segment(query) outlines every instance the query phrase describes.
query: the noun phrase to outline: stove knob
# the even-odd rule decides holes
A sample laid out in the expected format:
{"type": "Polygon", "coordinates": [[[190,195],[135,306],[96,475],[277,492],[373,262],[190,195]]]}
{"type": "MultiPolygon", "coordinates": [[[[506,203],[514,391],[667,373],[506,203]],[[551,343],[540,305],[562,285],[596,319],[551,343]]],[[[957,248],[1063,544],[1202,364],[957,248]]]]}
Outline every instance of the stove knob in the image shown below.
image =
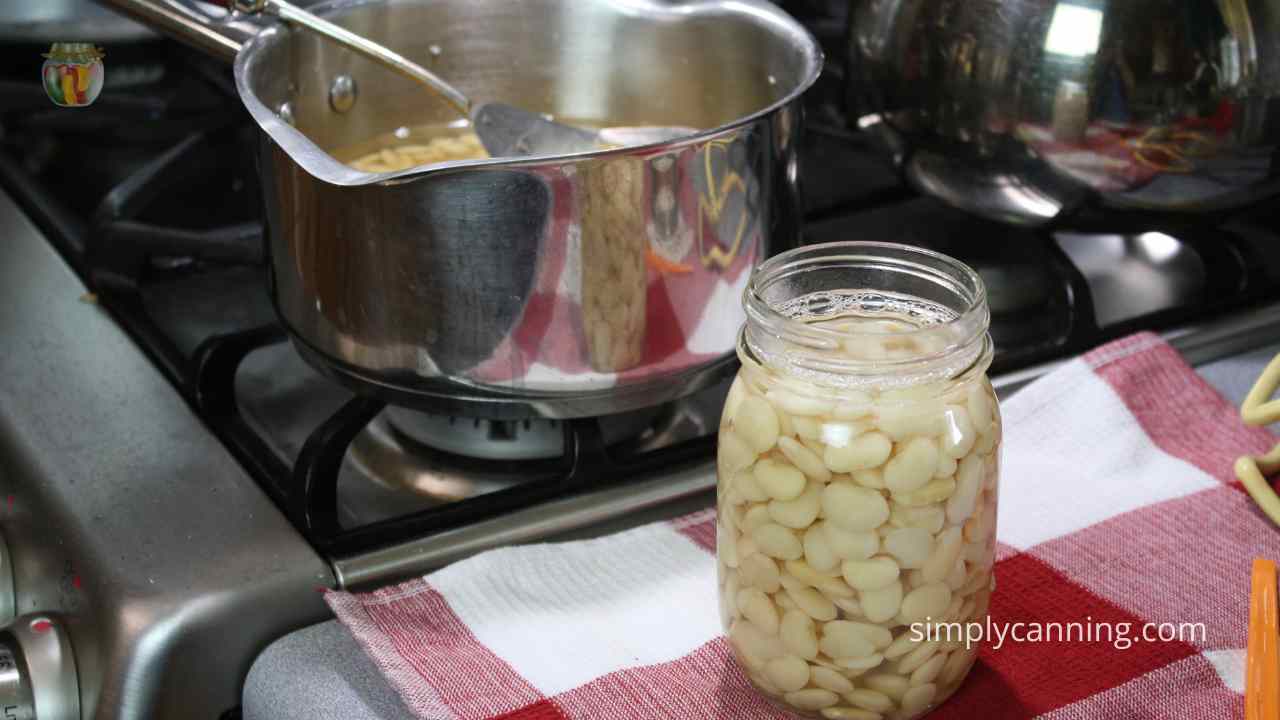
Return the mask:
{"type": "Polygon", "coordinates": [[[0,630],[0,720],[80,720],[80,711],[78,681],[72,649],[65,631],[54,617],[36,614],[21,616],[0,630]]]}

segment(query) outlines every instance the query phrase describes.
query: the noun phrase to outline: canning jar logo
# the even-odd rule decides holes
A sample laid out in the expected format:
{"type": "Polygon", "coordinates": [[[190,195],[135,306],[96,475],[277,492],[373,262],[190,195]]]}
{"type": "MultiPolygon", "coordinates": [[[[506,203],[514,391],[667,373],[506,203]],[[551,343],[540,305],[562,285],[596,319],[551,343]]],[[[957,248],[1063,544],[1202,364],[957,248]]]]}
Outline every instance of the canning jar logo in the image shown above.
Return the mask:
{"type": "Polygon", "coordinates": [[[103,86],[105,73],[102,59],[104,55],[101,49],[89,43],[54,43],[49,52],[43,55],[46,59],[42,68],[43,85],[49,97],[56,105],[66,107],[84,107],[92,104],[97,98],[103,86]]]}

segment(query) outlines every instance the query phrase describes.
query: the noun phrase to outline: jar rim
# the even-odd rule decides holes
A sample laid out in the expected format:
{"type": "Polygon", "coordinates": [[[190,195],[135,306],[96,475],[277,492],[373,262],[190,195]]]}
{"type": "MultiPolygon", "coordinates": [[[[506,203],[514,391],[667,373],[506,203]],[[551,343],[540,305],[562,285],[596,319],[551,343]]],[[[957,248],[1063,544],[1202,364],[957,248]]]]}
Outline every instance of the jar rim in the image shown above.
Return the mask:
{"type": "MultiPolygon", "coordinates": [[[[985,285],[976,271],[966,264],[950,256],[925,248],[905,244],[877,241],[836,241],[801,246],[776,255],[760,264],[751,275],[744,292],[744,302],[757,305],[761,315],[794,325],[844,336],[851,334],[826,328],[815,328],[780,312],[762,296],[761,291],[783,277],[783,271],[820,262],[835,260],[886,259],[869,253],[858,255],[854,251],[875,249],[919,256],[953,269],[955,276],[963,279],[972,290],[973,296],[965,310],[942,324],[961,323],[965,318],[987,314],[985,285]],[[837,249],[851,251],[846,255],[817,255],[818,252],[837,249]]],[[[886,331],[882,334],[906,335],[927,330],[935,325],[921,327],[907,331],[886,331]]],[[[875,334],[862,331],[858,334],[875,334]]]]}
{"type": "MultiPolygon", "coordinates": [[[[930,352],[899,358],[861,359],[842,357],[829,359],[807,369],[820,373],[863,375],[901,374],[905,383],[912,377],[935,375],[942,365],[971,353],[973,362],[989,354],[989,311],[985,286],[975,269],[952,257],[926,248],[897,243],[873,241],[842,241],[802,246],[780,254],[760,264],[752,274],[744,290],[743,303],[748,317],[744,336],[748,345],[781,344],[822,350],[833,349],[849,339],[893,336],[903,338],[921,337],[945,331],[947,343],[930,352]],[[812,324],[783,312],[766,298],[765,292],[776,283],[806,270],[837,267],[843,264],[862,269],[877,269],[900,273],[937,284],[957,301],[947,307],[955,316],[908,329],[852,330],[812,324]]],[[[863,289],[887,296],[913,297],[884,288],[846,288],[850,290],[863,289]]],[[[757,354],[777,356],[777,352],[761,352],[762,347],[752,347],[757,354]]]]}

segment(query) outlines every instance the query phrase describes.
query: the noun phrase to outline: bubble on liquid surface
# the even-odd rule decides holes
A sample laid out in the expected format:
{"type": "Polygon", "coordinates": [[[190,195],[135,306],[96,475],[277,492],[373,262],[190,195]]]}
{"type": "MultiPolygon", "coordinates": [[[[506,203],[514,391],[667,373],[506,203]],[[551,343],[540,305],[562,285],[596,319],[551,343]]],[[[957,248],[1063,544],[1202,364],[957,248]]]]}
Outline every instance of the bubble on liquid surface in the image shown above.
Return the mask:
{"type": "Polygon", "coordinates": [[[888,325],[880,331],[900,332],[948,323],[956,319],[959,315],[953,310],[941,305],[918,297],[868,290],[848,290],[844,291],[819,291],[800,296],[775,307],[779,313],[791,319],[814,323],[839,318],[863,318],[869,320],[891,319],[905,324],[900,330],[889,330],[888,325]]]}
{"type": "Polygon", "coordinates": [[[955,378],[973,363],[981,353],[982,345],[963,342],[965,329],[954,324],[960,315],[953,309],[918,296],[863,289],[815,291],[773,306],[782,316],[837,335],[804,339],[792,333],[772,338],[758,334],[755,349],[765,361],[790,374],[829,386],[885,389],[955,378]]]}

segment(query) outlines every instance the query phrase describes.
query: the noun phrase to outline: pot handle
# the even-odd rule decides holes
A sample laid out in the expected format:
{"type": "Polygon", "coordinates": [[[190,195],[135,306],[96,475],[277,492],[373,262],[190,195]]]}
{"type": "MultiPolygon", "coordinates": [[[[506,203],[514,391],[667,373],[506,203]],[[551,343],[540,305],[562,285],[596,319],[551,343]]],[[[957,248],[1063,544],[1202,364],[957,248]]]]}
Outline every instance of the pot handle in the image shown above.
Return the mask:
{"type": "MultiPolygon", "coordinates": [[[[116,10],[156,30],[231,64],[243,44],[260,30],[260,26],[248,21],[242,15],[229,11],[220,17],[209,13],[194,0],[95,0],[101,4],[116,10]]],[[[227,6],[225,0],[205,4],[227,6]]]]}

